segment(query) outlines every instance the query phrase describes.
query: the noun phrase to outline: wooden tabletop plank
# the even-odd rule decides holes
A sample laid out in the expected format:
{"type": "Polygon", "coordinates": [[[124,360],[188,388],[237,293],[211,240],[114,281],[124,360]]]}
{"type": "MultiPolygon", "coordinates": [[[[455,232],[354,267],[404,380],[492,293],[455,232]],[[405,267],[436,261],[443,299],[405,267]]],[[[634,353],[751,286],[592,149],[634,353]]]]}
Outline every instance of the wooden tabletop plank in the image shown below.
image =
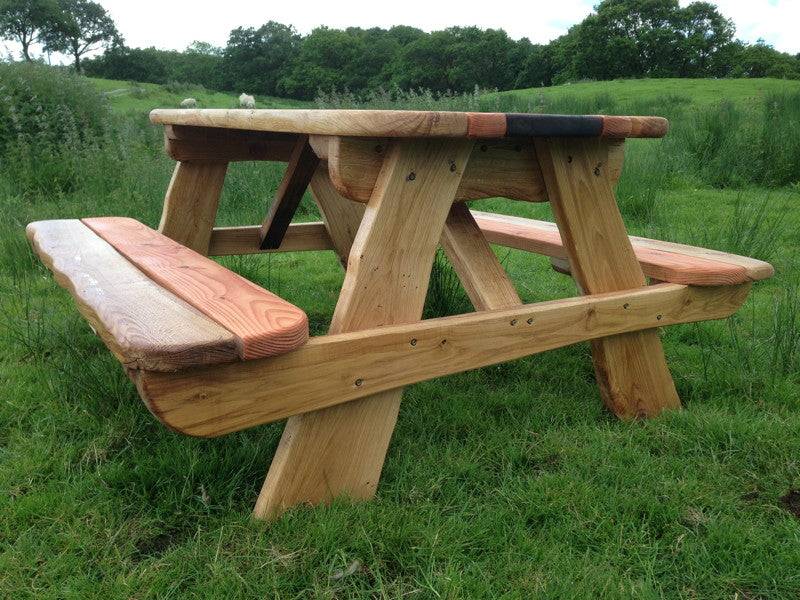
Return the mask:
{"type": "Polygon", "coordinates": [[[96,332],[123,364],[129,368],[159,371],[173,371],[194,366],[202,366],[239,360],[239,343],[234,335],[186,303],[158,285],[123,257],[106,242],[78,220],[54,220],[30,223],[27,228],[27,234],[35,250],[47,267],[53,272],[57,282],[73,295],[81,312],[96,332]]]}
{"type": "Polygon", "coordinates": [[[488,139],[540,136],[625,138],[630,137],[662,137],[668,132],[668,121],[660,117],[494,113],[433,111],[312,109],[155,109],[149,115],[154,124],[302,134],[365,137],[465,137],[488,139]]]}
{"type": "Polygon", "coordinates": [[[117,217],[83,219],[84,223],[154,281],[233,333],[242,341],[242,358],[249,359],[285,353],[304,344],[308,338],[308,326],[306,314],[299,308],[192,250],[173,241],[133,219],[117,217]]]}

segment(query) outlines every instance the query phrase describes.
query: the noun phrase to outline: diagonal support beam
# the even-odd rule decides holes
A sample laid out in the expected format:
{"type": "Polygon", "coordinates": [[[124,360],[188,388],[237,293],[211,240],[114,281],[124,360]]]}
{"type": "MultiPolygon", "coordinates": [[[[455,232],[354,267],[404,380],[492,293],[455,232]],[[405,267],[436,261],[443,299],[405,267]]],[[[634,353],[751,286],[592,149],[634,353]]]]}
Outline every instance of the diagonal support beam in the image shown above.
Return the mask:
{"type": "Polygon", "coordinates": [[[268,214],[260,229],[261,249],[275,249],[280,247],[282,240],[309,184],[319,164],[319,159],[308,142],[308,136],[300,136],[295,143],[291,156],[282,180],[268,214]]]}
{"type": "Polygon", "coordinates": [[[464,287],[475,309],[479,311],[511,307],[519,305],[521,301],[513,285],[465,203],[452,204],[442,235],[441,243],[448,257],[464,287]]]}

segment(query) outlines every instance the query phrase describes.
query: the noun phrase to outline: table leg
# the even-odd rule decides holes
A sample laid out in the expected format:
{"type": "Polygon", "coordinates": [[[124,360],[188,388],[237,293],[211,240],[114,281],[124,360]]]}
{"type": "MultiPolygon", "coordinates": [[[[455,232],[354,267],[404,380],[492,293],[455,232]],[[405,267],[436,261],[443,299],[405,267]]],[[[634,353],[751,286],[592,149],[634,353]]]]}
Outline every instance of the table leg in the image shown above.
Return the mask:
{"type": "MultiPolygon", "coordinates": [[[[421,316],[436,248],[473,144],[470,140],[448,139],[399,140],[388,152],[350,253],[345,279],[331,326],[331,333],[353,331],[384,324],[415,322],[421,316]]],[[[254,510],[255,518],[269,518],[296,504],[324,502],[343,494],[355,499],[368,499],[374,495],[398,412],[402,389],[396,389],[289,419],[254,510]]],[[[352,385],[359,386],[368,383],[358,379],[352,385]]]]}
{"type": "MultiPolygon", "coordinates": [[[[569,257],[570,271],[584,294],[594,294],[637,288],[645,285],[645,278],[635,255],[617,205],[608,174],[609,141],[584,138],[536,138],[535,142],[537,155],[556,221],[569,257]]],[[[680,401],[666,363],[658,328],[606,337],[592,342],[593,360],[601,393],[606,404],[614,413],[623,418],[651,417],[666,409],[680,407],[680,401]]]]}
{"type": "Polygon", "coordinates": [[[475,309],[479,311],[506,308],[520,305],[521,301],[513,285],[480,229],[466,204],[462,202],[452,205],[442,234],[441,243],[449,259],[460,279],[475,309]]]}
{"type": "Polygon", "coordinates": [[[228,163],[224,162],[199,161],[195,162],[178,162],[175,169],[166,194],[159,230],[164,235],[204,255],[208,254],[210,239],[215,220],[228,163]]]}

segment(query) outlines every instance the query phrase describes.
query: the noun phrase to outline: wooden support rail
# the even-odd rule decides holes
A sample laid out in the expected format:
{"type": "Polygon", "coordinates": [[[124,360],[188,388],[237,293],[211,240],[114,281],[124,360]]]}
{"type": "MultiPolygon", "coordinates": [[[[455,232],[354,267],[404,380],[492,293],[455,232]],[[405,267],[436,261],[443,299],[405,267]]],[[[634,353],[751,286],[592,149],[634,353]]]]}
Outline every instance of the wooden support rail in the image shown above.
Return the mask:
{"type": "Polygon", "coordinates": [[[660,284],[639,289],[579,297],[378,328],[314,338],[295,351],[276,357],[171,373],[133,371],[129,372],[152,413],[168,426],[187,435],[212,437],[327,407],[432,378],[494,364],[596,338],[681,323],[724,318],[734,313],[747,297],[750,283],[737,286],[700,288],[676,284],[660,284]]]}

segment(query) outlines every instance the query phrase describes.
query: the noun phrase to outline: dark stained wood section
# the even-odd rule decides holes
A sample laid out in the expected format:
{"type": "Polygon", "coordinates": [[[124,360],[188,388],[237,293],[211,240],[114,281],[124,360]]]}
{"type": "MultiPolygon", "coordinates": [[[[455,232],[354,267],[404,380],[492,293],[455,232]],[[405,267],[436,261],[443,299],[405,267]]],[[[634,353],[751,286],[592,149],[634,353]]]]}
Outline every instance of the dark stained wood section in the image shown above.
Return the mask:
{"type": "Polygon", "coordinates": [[[304,344],[308,338],[308,326],[306,314],[299,308],[192,250],[177,243],[133,219],[117,217],[83,219],[83,223],[97,234],[158,285],[180,298],[229,331],[241,340],[241,359],[250,359],[286,353],[304,344]]]}
{"type": "Polygon", "coordinates": [[[601,135],[603,124],[603,117],[579,115],[580,116],[564,115],[532,114],[522,114],[510,113],[506,115],[507,123],[506,135],[510,137],[597,137],[601,135]]]}
{"type": "Polygon", "coordinates": [[[261,227],[260,233],[262,249],[275,249],[280,247],[283,238],[319,163],[319,159],[308,141],[308,136],[301,136],[296,142],[288,165],[283,178],[267,216],[261,227]]]}

